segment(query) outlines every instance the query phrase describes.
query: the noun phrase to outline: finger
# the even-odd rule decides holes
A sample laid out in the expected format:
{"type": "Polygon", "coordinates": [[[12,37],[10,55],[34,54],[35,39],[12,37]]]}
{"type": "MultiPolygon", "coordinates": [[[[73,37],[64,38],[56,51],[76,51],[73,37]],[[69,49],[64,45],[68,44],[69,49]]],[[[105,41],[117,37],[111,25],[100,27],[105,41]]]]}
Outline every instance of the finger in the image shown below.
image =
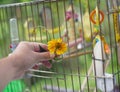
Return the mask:
{"type": "Polygon", "coordinates": [[[33,69],[39,69],[39,65],[35,64],[32,68],[33,69]]]}
{"type": "Polygon", "coordinates": [[[43,61],[41,62],[45,67],[50,68],[52,67],[52,64],[48,61],[43,61]]]}
{"type": "Polygon", "coordinates": [[[48,51],[48,48],[46,44],[34,42],[35,43],[31,43],[33,46],[34,51],[38,52],[42,51],[41,50],[40,46],[43,47],[41,48],[47,51],[48,51]]]}
{"type": "Polygon", "coordinates": [[[41,61],[53,59],[55,56],[54,54],[50,54],[50,52],[41,52],[43,53],[34,52],[34,53],[36,56],[37,61],[41,61]]]}

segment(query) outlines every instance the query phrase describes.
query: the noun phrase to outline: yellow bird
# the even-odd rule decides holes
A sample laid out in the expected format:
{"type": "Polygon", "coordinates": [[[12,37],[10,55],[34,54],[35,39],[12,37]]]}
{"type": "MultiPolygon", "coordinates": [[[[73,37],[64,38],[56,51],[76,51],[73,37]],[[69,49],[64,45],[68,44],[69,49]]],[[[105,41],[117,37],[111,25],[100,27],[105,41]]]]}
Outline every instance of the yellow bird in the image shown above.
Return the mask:
{"type": "MultiPolygon", "coordinates": [[[[97,29],[93,29],[93,25],[92,25],[92,29],[91,30],[90,19],[89,19],[89,12],[88,11],[85,12],[84,16],[83,16],[83,28],[82,31],[85,31],[83,33],[84,34],[84,37],[86,42],[90,42],[92,37],[91,36],[93,36],[92,34],[94,33],[95,30],[97,30],[97,29]],[[94,30],[93,32],[92,29],[94,30]]],[[[95,28],[95,27],[94,27],[95,28]]]]}
{"type": "Polygon", "coordinates": [[[28,20],[26,20],[25,24],[24,22],[25,33],[26,39],[29,39],[37,37],[36,36],[36,27],[34,26],[36,26],[33,19],[32,18],[28,18],[28,20]]]}
{"type": "MultiPolygon", "coordinates": [[[[43,26],[37,26],[36,25],[33,19],[32,18],[28,18],[25,22],[24,24],[25,32],[26,40],[34,40],[32,39],[40,40],[38,36],[37,38],[37,35],[38,27],[40,27],[40,28],[42,32],[46,32],[46,31],[50,34],[54,34],[58,33],[63,30],[64,30],[65,26],[63,25],[59,27],[56,27],[52,29],[47,29],[43,26]]],[[[46,38],[45,36],[43,39],[46,38]]]]}
{"type": "Polygon", "coordinates": [[[65,28],[63,24],[62,26],[53,28],[54,29],[46,29],[45,27],[41,27],[44,32],[46,31],[51,34],[54,34],[59,33],[59,32],[64,30],[65,28]]]}

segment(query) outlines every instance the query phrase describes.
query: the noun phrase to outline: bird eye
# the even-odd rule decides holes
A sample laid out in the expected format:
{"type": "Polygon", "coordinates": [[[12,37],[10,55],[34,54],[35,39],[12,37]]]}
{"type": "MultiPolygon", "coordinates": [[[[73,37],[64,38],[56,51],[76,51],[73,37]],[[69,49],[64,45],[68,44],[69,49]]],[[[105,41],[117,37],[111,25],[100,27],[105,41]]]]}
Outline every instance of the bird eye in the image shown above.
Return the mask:
{"type": "Polygon", "coordinates": [[[78,18],[75,18],[75,22],[78,22],[78,18]]]}

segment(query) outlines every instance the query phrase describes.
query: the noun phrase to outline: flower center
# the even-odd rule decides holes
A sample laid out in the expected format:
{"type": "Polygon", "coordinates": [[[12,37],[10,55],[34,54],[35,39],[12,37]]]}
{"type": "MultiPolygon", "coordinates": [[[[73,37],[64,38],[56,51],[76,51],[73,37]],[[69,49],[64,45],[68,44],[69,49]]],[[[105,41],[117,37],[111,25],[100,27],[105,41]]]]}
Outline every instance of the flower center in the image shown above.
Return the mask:
{"type": "Polygon", "coordinates": [[[56,49],[59,49],[61,47],[61,43],[57,43],[56,45],[56,49]]]}

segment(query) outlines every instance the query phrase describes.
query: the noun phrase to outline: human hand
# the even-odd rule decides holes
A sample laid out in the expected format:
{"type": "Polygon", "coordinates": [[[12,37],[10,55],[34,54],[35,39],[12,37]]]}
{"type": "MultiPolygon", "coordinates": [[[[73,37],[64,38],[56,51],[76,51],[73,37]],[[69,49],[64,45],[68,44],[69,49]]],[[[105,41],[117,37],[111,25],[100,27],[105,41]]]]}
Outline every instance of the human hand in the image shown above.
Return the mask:
{"type": "MultiPolygon", "coordinates": [[[[15,77],[16,77],[15,79],[24,75],[25,71],[33,67],[35,64],[40,63],[46,63],[44,62],[43,61],[49,62],[47,60],[53,59],[54,57],[54,55],[51,55],[47,49],[47,45],[41,43],[31,42],[20,42],[16,49],[14,51],[10,56],[11,59],[12,57],[12,65],[16,71],[16,73],[17,73],[15,77]],[[40,50],[39,45],[47,51],[45,52],[40,52],[40,50]]],[[[48,64],[43,64],[47,67],[50,67],[50,65],[48,64]]]]}

